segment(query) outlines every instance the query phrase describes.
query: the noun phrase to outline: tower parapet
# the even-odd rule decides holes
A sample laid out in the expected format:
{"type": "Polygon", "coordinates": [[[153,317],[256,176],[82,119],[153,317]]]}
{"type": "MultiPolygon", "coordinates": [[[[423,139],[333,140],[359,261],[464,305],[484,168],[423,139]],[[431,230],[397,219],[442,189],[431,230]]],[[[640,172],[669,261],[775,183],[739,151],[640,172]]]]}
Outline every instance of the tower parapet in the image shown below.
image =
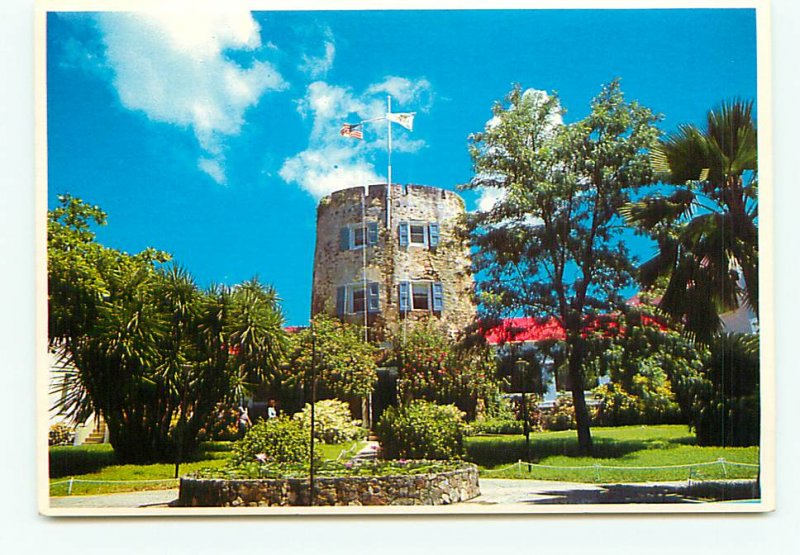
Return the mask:
{"type": "Polygon", "coordinates": [[[465,208],[463,199],[453,191],[421,185],[391,185],[390,220],[387,227],[386,207],[387,189],[385,183],[367,187],[357,187],[336,191],[320,200],[317,211],[317,231],[312,290],[312,315],[324,312],[351,323],[368,324],[372,339],[380,341],[387,339],[409,322],[432,320],[453,336],[471,321],[475,313],[472,297],[473,282],[468,244],[461,230],[465,208]]]}

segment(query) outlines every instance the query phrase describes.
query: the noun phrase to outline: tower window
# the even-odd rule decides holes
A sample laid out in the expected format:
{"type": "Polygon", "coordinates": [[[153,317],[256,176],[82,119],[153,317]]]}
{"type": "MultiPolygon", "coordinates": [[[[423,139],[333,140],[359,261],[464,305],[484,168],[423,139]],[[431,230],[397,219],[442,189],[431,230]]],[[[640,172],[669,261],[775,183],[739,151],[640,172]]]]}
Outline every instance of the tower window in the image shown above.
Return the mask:
{"type": "Polygon", "coordinates": [[[337,315],[341,317],[347,314],[353,314],[364,313],[365,309],[368,313],[376,313],[380,311],[380,287],[378,282],[368,282],[365,287],[363,282],[354,283],[337,287],[336,306],[337,315]]]}
{"type": "Polygon", "coordinates": [[[398,226],[398,238],[400,247],[406,247],[410,246],[434,248],[438,247],[440,240],[440,229],[438,222],[413,222],[401,221],[398,226]]]}
{"type": "Polygon", "coordinates": [[[410,227],[410,245],[419,245],[424,246],[427,244],[426,229],[426,224],[420,223],[411,223],[409,227],[410,227]]]}
{"type": "Polygon", "coordinates": [[[366,246],[373,246],[377,244],[378,240],[378,224],[374,221],[368,221],[364,223],[351,224],[340,229],[339,242],[339,247],[341,251],[349,250],[360,249],[366,246]]]}
{"type": "Polygon", "coordinates": [[[444,308],[444,302],[443,287],[441,282],[421,281],[401,281],[398,285],[399,307],[401,314],[413,310],[431,311],[435,313],[441,313],[444,308]]]}
{"type": "Polygon", "coordinates": [[[429,310],[430,306],[430,283],[412,283],[412,309],[417,310],[429,310]]]}
{"type": "Polygon", "coordinates": [[[350,312],[355,313],[363,313],[365,308],[366,298],[366,293],[365,288],[361,287],[359,288],[353,288],[352,291],[351,309],[350,312]]]}
{"type": "Polygon", "coordinates": [[[364,246],[365,242],[365,231],[363,226],[359,225],[359,226],[351,228],[351,248],[359,248],[364,246]]]}

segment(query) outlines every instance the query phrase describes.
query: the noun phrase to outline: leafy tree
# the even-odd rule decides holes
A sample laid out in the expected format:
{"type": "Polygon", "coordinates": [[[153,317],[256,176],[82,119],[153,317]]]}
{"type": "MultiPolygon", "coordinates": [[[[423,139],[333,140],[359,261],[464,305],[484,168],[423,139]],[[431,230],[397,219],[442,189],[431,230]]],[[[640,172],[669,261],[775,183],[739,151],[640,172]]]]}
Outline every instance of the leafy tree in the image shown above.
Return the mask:
{"type": "Polygon", "coordinates": [[[658,242],[659,253],[642,265],[639,272],[641,282],[649,287],[662,277],[668,277],[668,282],[659,305],[664,312],[682,321],[690,332],[701,342],[708,343],[721,328],[720,313],[738,308],[742,298],[758,315],[757,132],[752,113],[753,103],[738,100],[722,104],[708,113],[704,130],[689,124],[681,125],[675,133],[662,140],[654,151],[653,160],[660,178],[670,186],[624,208],[626,219],[658,242]]]}
{"type": "Polygon", "coordinates": [[[705,445],[738,446],[758,445],[760,438],[760,408],[759,339],[757,335],[747,334],[720,334],[714,337],[709,347],[710,357],[694,390],[691,424],[695,430],[698,444],[705,445]]]}
{"type": "Polygon", "coordinates": [[[467,218],[476,251],[475,266],[483,280],[478,289],[482,312],[491,315],[519,315],[556,318],[565,329],[568,367],[581,453],[590,453],[592,444],[589,417],[584,396],[585,336],[599,313],[611,311],[622,303],[618,291],[631,283],[632,264],[626,247],[620,239],[622,224],[618,209],[630,201],[630,193],[653,179],[647,151],[657,142],[656,116],[647,108],[624,100],[618,81],[613,81],[591,102],[591,114],[573,124],[557,125],[562,112],[557,97],[539,93],[522,92],[518,85],[506,96],[506,106],[498,103],[493,108],[494,118],[484,131],[473,135],[471,150],[476,175],[465,189],[492,188],[502,192],[492,208],[467,218]]]}
{"type": "Polygon", "coordinates": [[[190,455],[197,444],[197,435],[218,403],[233,400],[249,382],[265,377],[280,364],[285,346],[282,317],[275,292],[254,280],[234,288],[216,287],[201,292],[187,271],[174,266],[166,269],[157,265],[170,257],[150,248],[134,256],[97,244],[90,225],[103,225],[106,218],[102,210],[65,195],[48,217],[48,257],[50,344],[67,365],[66,391],[61,404],[79,421],[94,413],[101,415],[109,426],[110,440],[118,459],[124,462],[167,460],[190,455]]]}
{"type": "Polygon", "coordinates": [[[591,350],[595,374],[608,376],[612,381],[595,389],[595,393],[603,399],[599,417],[604,425],[644,424],[656,424],[679,421],[686,424],[690,421],[695,389],[707,358],[706,350],[690,341],[679,332],[657,325],[648,312],[652,311],[651,307],[643,305],[618,316],[619,330],[615,336],[596,340],[591,350]]]}
{"type": "Polygon", "coordinates": [[[362,328],[345,323],[320,313],[312,319],[312,327],[302,330],[293,336],[293,344],[288,363],[289,373],[303,384],[311,384],[312,357],[315,357],[317,380],[322,389],[321,394],[344,398],[365,397],[371,393],[377,381],[377,349],[372,345],[364,341],[362,328]]]}
{"type": "Polygon", "coordinates": [[[466,346],[458,344],[439,328],[431,323],[418,323],[402,337],[395,338],[396,351],[395,356],[398,363],[398,393],[404,404],[419,398],[443,405],[454,404],[474,419],[479,400],[493,402],[499,387],[493,378],[497,361],[486,346],[466,346]]]}

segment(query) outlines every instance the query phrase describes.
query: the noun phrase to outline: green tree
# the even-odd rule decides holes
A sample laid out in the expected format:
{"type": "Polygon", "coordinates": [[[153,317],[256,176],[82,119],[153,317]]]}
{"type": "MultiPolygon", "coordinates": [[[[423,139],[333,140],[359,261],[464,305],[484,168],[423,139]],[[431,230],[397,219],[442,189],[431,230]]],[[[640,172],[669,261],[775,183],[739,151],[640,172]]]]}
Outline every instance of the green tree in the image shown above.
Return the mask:
{"type": "Polygon", "coordinates": [[[626,219],[658,242],[659,253],[640,267],[639,276],[643,285],[649,287],[662,277],[669,278],[658,306],[666,313],[682,321],[688,331],[701,342],[708,343],[721,328],[720,313],[738,308],[742,299],[758,315],[758,228],[757,132],[752,113],[753,102],[731,101],[708,112],[705,129],[686,123],[660,142],[653,154],[654,167],[660,172],[659,177],[669,187],[624,208],[626,219]]]}
{"type": "Polygon", "coordinates": [[[177,267],[163,268],[157,263],[169,260],[166,254],[150,249],[133,256],[98,244],[90,226],[105,224],[105,215],[100,209],[66,195],[48,217],[48,257],[50,344],[67,365],[66,393],[62,398],[63,407],[79,421],[94,413],[101,415],[109,427],[110,441],[119,460],[126,462],[169,460],[190,455],[197,444],[197,434],[219,402],[235,400],[237,389],[264,377],[280,364],[285,347],[282,317],[275,292],[254,280],[234,288],[217,287],[201,292],[187,271],[177,267]]]}
{"type": "Polygon", "coordinates": [[[479,298],[483,312],[492,316],[523,314],[536,317],[556,318],[565,330],[569,375],[581,453],[590,453],[592,444],[589,418],[584,395],[585,335],[599,313],[611,311],[622,303],[618,292],[631,282],[632,266],[628,251],[620,238],[622,223],[618,209],[630,201],[630,193],[653,179],[647,150],[655,145],[659,135],[654,123],[659,119],[647,108],[625,101],[618,81],[613,81],[592,101],[590,114],[574,124],[558,125],[562,112],[557,97],[522,91],[517,85],[506,98],[506,105],[496,104],[493,110],[494,118],[484,131],[473,135],[471,150],[476,175],[465,189],[494,188],[502,192],[491,209],[477,212],[467,219],[476,253],[474,260],[478,275],[485,277],[479,285],[479,298]]]}
{"type": "Polygon", "coordinates": [[[760,408],[759,337],[752,334],[717,334],[709,346],[710,357],[702,373],[702,379],[696,383],[690,424],[695,429],[698,445],[741,446],[758,445],[760,440],[760,408]]]}
{"type": "Polygon", "coordinates": [[[293,337],[293,344],[288,363],[289,373],[303,384],[311,384],[312,357],[316,364],[315,370],[318,383],[322,389],[321,394],[344,398],[366,397],[371,393],[377,381],[377,349],[369,343],[364,341],[362,328],[348,324],[319,313],[313,318],[311,327],[302,330],[293,337]]]}
{"type": "Polygon", "coordinates": [[[615,318],[616,333],[593,341],[591,357],[595,375],[609,376],[610,382],[598,387],[593,391],[603,399],[599,415],[603,425],[654,424],[677,422],[688,423],[691,418],[695,389],[707,358],[707,350],[687,339],[683,334],[659,325],[652,315],[654,310],[649,304],[628,309],[615,318]]]}

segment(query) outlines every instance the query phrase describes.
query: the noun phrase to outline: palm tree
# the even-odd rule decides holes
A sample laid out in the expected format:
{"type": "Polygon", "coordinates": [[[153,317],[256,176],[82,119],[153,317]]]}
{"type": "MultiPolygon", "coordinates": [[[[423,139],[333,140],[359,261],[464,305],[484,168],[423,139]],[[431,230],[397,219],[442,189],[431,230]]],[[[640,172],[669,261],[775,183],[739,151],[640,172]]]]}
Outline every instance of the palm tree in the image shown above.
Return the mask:
{"type": "Polygon", "coordinates": [[[757,135],[752,101],[735,100],[724,103],[708,113],[704,130],[689,124],[681,125],[675,133],[662,140],[651,156],[651,161],[662,182],[671,186],[671,194],[656,193],[626,206],[623,213],[627,221],[657,240],[659,252],[640,267],[640,282],[648,288],[665,278],[667,282],[658,306],[663,312],[683,322],[685,329],[706,344],[721,327],[720,314],[738,308],[742,302],[758,314],[758,227],[757,135]]]}

